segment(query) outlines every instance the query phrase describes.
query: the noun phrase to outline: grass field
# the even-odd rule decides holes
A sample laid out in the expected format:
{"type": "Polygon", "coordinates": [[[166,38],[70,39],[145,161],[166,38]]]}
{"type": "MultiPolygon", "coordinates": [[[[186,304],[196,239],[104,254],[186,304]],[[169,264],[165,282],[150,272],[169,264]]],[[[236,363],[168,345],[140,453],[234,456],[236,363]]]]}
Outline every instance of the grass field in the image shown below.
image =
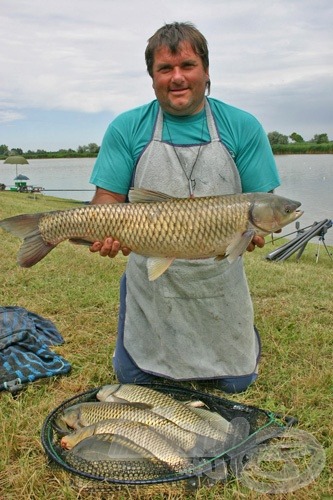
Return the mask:
{"type": "MultiPolygon", "coordinates": [[[[79,498],[79,493],[72,488],[68,477],[49,466],[41,444],[40,433],[43,422],[48,414],[65,399],[92,388],[115,381],[111,365],[111,357],[115,343],[118,307],[118,284],[127,259],[119,255],[116,259],[103,259],[86,248],[63,243],[41,262],[28,270],[16,266],[16,256],[19,245],[19,240],[0,230],[1,243],[0,250],[0,302],[2,306],[18,305],[52,320],[64,338],[65,344],[54,349],[72,364],[70,375],[34,382],[14,398],[7,392],[0,393],[0,500],[71,500],[79,498]]],[[[312,434],[326,451],[326,465],[319,477],[308,486],[293,493],[272,496],[278,499],[316,499],[327,500],[333,498],[332,403],[333,388],[332,375],[333,344],[332,335],[333,304],[332,295],[333,263],[322,250],[317,264],[315,256],[316,244],[309,244],[299,263],[293,257],[282,263],[268,262],[263,257],[273,248],[268,240],[265,248],[245,255],[245,263],[254,304],[257,327],[261,333],[262,356],[258,381],[244,393],[230,397],[230,399],[299,418],[298,428],[312,434]]],[[[241,482],[234,480],[189,492],[183,484],[148,487],[118,488],[104,497],[98,493],[88,494],[84,498],[153,499],[269,499],[271,495],[261,494],[246,488],[241,482]]],[[[21,193],[0,192],[0,218],[28,212],[70,208],[78,205],[74,202],[38,195],[34,197],[21,193]]]]}

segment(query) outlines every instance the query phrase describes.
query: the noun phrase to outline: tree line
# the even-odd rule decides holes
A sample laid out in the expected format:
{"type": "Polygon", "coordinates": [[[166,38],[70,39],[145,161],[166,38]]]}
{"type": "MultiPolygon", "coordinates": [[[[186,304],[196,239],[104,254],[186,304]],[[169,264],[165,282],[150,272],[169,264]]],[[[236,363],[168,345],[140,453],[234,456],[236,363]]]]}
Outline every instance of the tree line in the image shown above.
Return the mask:
{"type": "Polygon", "coordinates": [[[327,133],[315,134],[313,138],[309,141],[305,141],[301,135],[295,132],[291,133],[289,136],[282,134],[277,131],[274,131],[267,134],[269,141],[271,145],[284,144],[288,144],[290,143],[289,139],[291,139],[292,143],[303,144],[301,143],[324,144],[330,143],[327,133]]]}
{"type": "MultiPolygon", "coordinates": [[[[267,134],[268,139],[275,154],[292,153],[333,153],[333,142],[329,140],[327,133],[315,134],[313,138],[309,141],[305,141],[301,135],[296,132],[291,133],[289,136],[276,131],[272,131],[267,134]]],[[[57,151],[47,151],[39,148],[35,151],[29,150],[25,152],[20,147],[10,148],[4,144],[0,145],[0,157],[5,158],[11,155],[23,155],[27,158],[32,159],[37,158],[92,157],[96,157],[101,147],[95,143],[90,143],[87,145],[79,146],[75,149],[60,149],[57,151]]]]}
{"type": "Polygon", "coordinates": [[[50,157],[54,158],[61,157],[92,157],[97,156],[100,148],[96,143],[89,143],[88,145],[78,146],[76,150],[72,149],[60,149],[57,151],[47,151],[43,149],[38,149],[35,151],[30,150],[24,151],[20,148],[16,147],[14,148],[10,148],[4,144],[0,145],[0,157],[7,157],[11,155],[23,155],[27,158],[46,158],[50,157]]]}

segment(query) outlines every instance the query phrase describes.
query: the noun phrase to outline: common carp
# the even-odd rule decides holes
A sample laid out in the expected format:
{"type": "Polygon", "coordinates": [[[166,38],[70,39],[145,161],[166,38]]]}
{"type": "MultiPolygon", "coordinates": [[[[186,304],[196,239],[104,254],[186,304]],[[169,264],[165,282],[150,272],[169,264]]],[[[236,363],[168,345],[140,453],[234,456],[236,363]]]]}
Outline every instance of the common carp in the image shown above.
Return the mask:
{"type": "Polygon", "coordinates": [[[190,462],[185,453],[179,446],[158,433],[153,429],[146,425],[137,422],[123,421],[115,419],[110,419],[79,429],[66,436],[62,437],[61,442],[62,449],[71,449],[81,441],[96,434],[110,434],[122,436],[136,444],[138,446],[146,450],[160,460],[177,469],[189,468],[190,462]]]}
{"type": "Polygon", "coordinates": [[[136,404],[126,404],[110,402],[83,402],[67,408],[62,412],[57,419],[57,425],[61,428],[63,423],[76,430],[99,422],[104,420],[115,419],[122,421],[126,420],[143,424],[150,426],[160,434],[177,443],[185,450],[193,450],[195,447],[204,451],[202,440],[194,433],[184,429],[173,422],[166,417],[163,417],[149,410],[150,406],[142,403],[136,404]]]}
{"type": "MultiPolygon", "coordinates": [[[[104,434],[99,434],[86,438],[74,446],[71,450],[63,452],[63,458],[70,466],[79,471],[96,477],[107,479],[126,481],[141,481],[146,479],[159,478],[168,476],[174,471],[168,464],[158,459],[150,452],[124,437],[118,435],[104,434]]],[[[79,477],[73,479],[78,483],[84,480],[79,477]]],[[[94,482],[93,487],[94,491],[98,489],[98,485],[94,482]]],[[[85,483],[81,486],[87,486],[85,483]]]]}
{"type": "Polygon", "coordinates": [[[201,436],[205,436],[216,441],[216,444],[220,444],[227,438],[229,427],[229,423],[225,420],[221,418],[222,423],[218,428],[200,415],[189,407],[169,396],[153,389],[133,384],[111,384],[101,388],[97,394],[97,399],[105,401],[110,401],[122,403],[128,402],[135,403],[145,403],[151,405],[151,411],[172,421],[180,427],[184,429],[195,433],[201,436]]]}
{"type": "Polygon", "coordinates": [[[23,214],[0,221],[0,227],[24,240],[18,254],[18,264],[23,267],[31,267],[42,259],[62,241],[67,240],[79,244],[90,244],[95,241],[103,241],[107,236],[119,241],[122,247],[126,247],[138,254],[148,257],[147,264],[149,280],[154,280],[166,271],[175,259],[185,259],[226,258],[231,262],[243,254],[255,234],[266,235],[276,231],[299,218],[303,212],[297,209],[302,203],[269,193],[254,193],[188,198],[175,198],[165,194],[141,189],[132,189],[129,194],[130,203],[122,203],[86,206],[67,210],[30,214],[23,214]]]}

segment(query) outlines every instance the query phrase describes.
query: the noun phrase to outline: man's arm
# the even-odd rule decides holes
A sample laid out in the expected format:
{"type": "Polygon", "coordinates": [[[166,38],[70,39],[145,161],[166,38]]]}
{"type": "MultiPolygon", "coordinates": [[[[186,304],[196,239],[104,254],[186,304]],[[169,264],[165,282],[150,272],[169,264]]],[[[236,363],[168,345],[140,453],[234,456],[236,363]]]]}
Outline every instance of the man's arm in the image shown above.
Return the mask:
{"type": "MultiPolygon", "coordinates": [[[[119,241],[115,240],[111,237],[107,237],[104,241],[97,241],[92,244],[90,248],[90,252],[99,252],[101,256],[108,256],[112,258],[116,256],[121,249],[124,256],[128,256],[131,250],[125,247],[121,248],[119,241]]],[[[118,193],[113,192],[97,187],[95,194],[91,202],[93,204],[124,203],[126,200],[126,196],[118,193]]]]}

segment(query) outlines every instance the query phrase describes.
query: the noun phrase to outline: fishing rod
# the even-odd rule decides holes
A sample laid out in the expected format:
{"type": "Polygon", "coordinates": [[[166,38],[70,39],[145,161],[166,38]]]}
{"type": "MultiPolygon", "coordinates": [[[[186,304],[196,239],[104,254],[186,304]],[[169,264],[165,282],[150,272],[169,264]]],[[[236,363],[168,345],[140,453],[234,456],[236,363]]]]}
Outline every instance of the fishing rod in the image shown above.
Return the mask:
{"type": "Polygon", "coordinates": [[[325,226],[327,220],[320,223],[315,224],[313,228],[309,230],[305,233],[296,241],[294,240],[290,246],[290,247],[285,250],[277,256],[276,260],[280,261],[285,260],[298,250],[300,251],[297,257],[297,261],[300,258],[308,242],[314,237],[320,235],[325,226]]]}
{"type": "Polygon", "coordinates": [[[308,231],[297,231],[300,233],[297,237],[283,245],[274,251],[268,254],[266,257],[267,260],[275,260],[279,261],[287,259],[289,257],[299,249],[299,253],[297,257],[297,261],[300,258],[309,240],[316,236],[320,237],[319,243],[322,241],[328,254],[331,259],[331,256],[324,240],[324,236],[329,228],[332,227],[332,220],[326,219],[318,223],[315,222],[308,231]]]}
{"type": "Polygon", "coordinates": [[[296,226],[296,230],[287,234],[281,236],[277,238],[274,237],[273,232],[272,235],[272,239],[271,243],[273,244],[281,239],[283,239],[296,233],[298,234],[301,233],[310,228],[314,225],[313,224],[306,226],[303,228],[299,228],[299,222],[298,220],[295,224],[296,226]]]}

